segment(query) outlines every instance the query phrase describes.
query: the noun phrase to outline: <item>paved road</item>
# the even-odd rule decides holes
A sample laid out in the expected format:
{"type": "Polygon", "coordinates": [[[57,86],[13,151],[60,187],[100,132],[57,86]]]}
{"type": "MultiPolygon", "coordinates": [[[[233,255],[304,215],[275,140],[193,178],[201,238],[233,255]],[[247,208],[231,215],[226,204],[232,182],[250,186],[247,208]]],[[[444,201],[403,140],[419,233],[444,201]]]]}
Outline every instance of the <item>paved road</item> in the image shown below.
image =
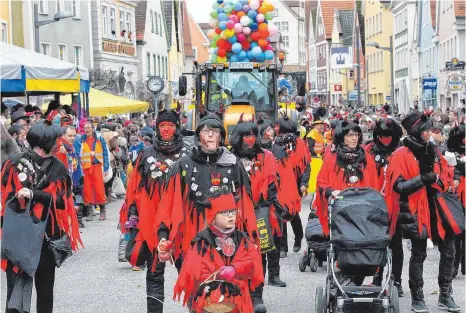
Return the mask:
{"type": "MultiPolygon", "coordinates": [[[[103,222],[95,221],[86,223],[86,227],[82,231],[85,248],[68,260],[57,272],[55,288],[55,313],[141,313],[146,312],[145,283],[145,271],[133,272],[127,263],[118,263],[117,258],[117,251],[119,232],[116,228],[121,201],[109,205],[107,214],[108,220],[103,222]]],[[[324,268],[319,268],[316,273],[311,273],[309,267],[305,273],[300,272],[298,268],[299,253],[290,253],[287,258],[281,260],[282,278],[288,283],[288,287],[282,288],[266,286],[264,297],[269,313],[282,313],[287,312],[306,313],[314,312],[314,300],[315,286],[324,282],[325,274],[324,268]]],[[[442,312],[437,307],[437,279],[439,255],[437,249],[428,250],[428,256],[424,267],[425,279],[425,295],[428,307],[434,312],[442,312]]],[[[176,277],[176,271],[174,267],[168,267],[166,278],[166,299],[165,312],[169,313],[188,312],[178,304],[173,303],[171,299],[173,294],[172,290],[176,277]]],[[[465,276],[459,276],[453,281],[454,298],[461,306],[464,312],[465,304],[465,276]]],[[[407,268],[409,253],[405,247],[405,269],[403,275],[403,287],[407,296],[400,299],[401,313],[409,312],[410,302],[407,274],[407,268]]],[[[2,272],[1,281],[1,313],[4,309],[6,289],[5,276],[2,272]]],[[[302,216],[303,224],[306,219],[309,205],[305,202],[302,216]]],[[[292,231],[289,227],[290,240],[293,239],[292,231]]],[[[36,312],[34,304],[32,312],[36,312]]]]}

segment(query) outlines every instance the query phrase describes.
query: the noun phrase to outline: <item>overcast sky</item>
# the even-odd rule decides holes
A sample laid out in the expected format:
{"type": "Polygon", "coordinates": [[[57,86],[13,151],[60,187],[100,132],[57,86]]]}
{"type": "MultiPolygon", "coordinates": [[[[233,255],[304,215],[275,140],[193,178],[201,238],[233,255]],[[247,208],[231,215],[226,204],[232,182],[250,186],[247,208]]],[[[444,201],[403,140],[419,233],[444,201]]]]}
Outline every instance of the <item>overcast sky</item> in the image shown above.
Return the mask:
{"type": "Polygon", "coordinates": [[[208,22],[210,19],[210,13],[212,9],[213,0],[186,0],[189,13],[198,23],[204,22],[208,22]]]}

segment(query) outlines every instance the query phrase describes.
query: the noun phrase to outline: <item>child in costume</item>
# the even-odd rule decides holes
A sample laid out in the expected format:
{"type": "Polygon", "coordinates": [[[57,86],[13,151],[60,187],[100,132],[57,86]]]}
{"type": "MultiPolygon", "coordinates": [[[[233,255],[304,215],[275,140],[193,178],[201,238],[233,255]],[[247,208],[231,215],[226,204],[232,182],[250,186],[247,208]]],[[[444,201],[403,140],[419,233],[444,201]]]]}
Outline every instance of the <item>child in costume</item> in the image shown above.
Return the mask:
{"type": "MultiPolygon", "coordinates": [[[[204,312],[203,308],[211,303],[234,305],[233,313],[254,313],[249,287],[253,290],[263,282],[262,262],[260,252],[252,240],[248,238],[247,234],[240,231],[235,228],[237,214],[239,213],[233,194],[229,193],[210,199],[210,207],[206,211],[207,228],[200,232],[193,241],[185,257],[181,271],[174,289],[174,298],[179,300],[184,291],[183,305],[189,304],[191,311],[199,313],[204,312]]],[[[168,251],[159,251],[159,259],[166,262],[171,258],[168,251]]]]}

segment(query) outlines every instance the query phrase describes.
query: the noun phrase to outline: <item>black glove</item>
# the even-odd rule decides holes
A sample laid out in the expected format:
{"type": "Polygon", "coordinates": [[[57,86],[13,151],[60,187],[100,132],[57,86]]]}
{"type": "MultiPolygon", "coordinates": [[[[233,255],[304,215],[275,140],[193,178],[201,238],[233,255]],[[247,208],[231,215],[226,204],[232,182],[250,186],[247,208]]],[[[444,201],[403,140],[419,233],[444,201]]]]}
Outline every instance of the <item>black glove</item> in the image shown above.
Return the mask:
{"type": "Polygon", "coordinates": [[[421,176],[421,180],[424,185],[428,186],[435,182],[437,179],[437,175],[434,173],[428,173],[421,176]]]}

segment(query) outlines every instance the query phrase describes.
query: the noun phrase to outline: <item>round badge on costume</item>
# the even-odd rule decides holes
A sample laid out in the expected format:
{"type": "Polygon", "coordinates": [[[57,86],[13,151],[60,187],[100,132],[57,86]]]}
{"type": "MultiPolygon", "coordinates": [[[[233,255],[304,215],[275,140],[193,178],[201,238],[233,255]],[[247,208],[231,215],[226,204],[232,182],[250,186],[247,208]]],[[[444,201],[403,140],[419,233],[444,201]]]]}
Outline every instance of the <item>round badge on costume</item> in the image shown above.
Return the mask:
{"type": "Polygon", "coordinates": [[[356,176],[351,176],[349,179],[349,180],[351,183],[355,183],[360,179],[356,176]]]}

